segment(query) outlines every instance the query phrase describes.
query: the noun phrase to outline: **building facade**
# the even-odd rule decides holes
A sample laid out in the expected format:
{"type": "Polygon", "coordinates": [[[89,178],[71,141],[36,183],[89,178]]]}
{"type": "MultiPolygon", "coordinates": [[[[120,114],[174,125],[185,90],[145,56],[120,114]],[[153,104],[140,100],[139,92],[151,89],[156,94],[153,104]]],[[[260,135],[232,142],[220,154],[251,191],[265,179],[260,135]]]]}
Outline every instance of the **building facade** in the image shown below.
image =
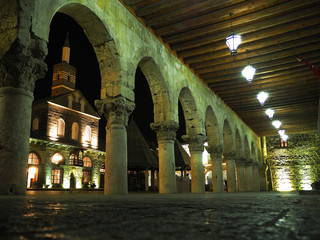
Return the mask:
{"type": "Polygon", "coordinates": [[[33,103],[31,122],[31,131],[29,145],[27,180],[27,188],[100,188],[104,186],[103,180],[104,168],[105,152],[98,150],[98,140],[99,122],[100,118],[93,108],[80,91],[75,89],[76,77],[76,69],[69,64],[70,52],[69,42],[67,37],[62,50],[62,62],[53,66],[53,73],[51,97],[38,100],[33,103]]]}

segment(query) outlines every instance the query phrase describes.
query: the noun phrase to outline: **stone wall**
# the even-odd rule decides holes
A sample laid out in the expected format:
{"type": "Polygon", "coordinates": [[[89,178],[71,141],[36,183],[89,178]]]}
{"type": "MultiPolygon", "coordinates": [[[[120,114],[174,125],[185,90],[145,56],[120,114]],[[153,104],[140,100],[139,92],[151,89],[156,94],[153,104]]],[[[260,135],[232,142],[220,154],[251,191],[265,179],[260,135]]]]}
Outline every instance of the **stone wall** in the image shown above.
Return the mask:
{"type": "Polygon", "coordinates": [[[267,145],[267,163],[271,172],[272,188],[276,191],[306,190],[312,189],[311,188],[310,184],[320,176],[320,163],[319,156],[320,150],[318,133],[316,131],[312,132],[297,134],[290,134],[288,141],[288,148],[280,148],[280,139],[279,135],[266,137],[267,145]]]}

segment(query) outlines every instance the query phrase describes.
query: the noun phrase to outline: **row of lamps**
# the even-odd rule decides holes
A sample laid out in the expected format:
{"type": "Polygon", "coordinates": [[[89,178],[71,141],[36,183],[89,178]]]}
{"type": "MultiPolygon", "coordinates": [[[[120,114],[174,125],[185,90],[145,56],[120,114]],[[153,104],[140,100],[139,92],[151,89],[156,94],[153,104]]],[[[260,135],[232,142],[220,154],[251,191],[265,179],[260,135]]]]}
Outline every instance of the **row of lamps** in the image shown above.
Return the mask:
{"type": "MultiPolygon", "coordinates": [[[[238,47],[241,43],[241,36],[234,33],[233,29],[232,28],[232,19],[233,13],[230,13],[231,23],[231,33],[226,39],[226,44],[228,47],[230,51],[232,56],[235,56],[237,53],[237,49],[238,47]]],[[[245,77],[249,84],[252,82],[256,69],[254,68],[248,63],[246,67],[242,70],[242,75],[245,77]]],[[[280,120],[275,120],[271,122],[273,126],[277,129],[280,136],[283,141],[285,141],[288,139],[288,135],[285,134],[285,130],[280,128],[282,124],[280,120]]],[[[268,97],[269,97],[268,93],[264,92],[265,91],[260,91],[257,96],[257,98],[262,106],[263,106],[268,97]]],[[[265,111],[269,118],[272,120],[274,115],[275,111],[275,110],[269,108],[265,111]]],[[[248,58],[248,50],[246,50],[247,54],[247,60],[248,58]]]]}

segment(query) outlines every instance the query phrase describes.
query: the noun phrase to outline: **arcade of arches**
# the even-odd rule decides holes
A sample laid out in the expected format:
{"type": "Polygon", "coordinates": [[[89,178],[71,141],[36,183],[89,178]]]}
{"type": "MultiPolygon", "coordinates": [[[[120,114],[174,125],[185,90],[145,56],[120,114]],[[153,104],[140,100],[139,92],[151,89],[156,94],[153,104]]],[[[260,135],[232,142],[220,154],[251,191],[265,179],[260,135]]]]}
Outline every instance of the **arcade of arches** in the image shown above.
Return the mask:
{"type": "Polygon", "coordinates": [[[2,1],[1,17],[2,21],[0,35],[1,42],[0,51],[0,145],[0,194],[26,194],[26,177],[28,165],[28,145],[31,117],[31,110],[35,81],[42,78],[47,70],[44,60],[46,56],[50,22],[57,12],[61,12],[75,19],[84,30],[95,51],[101,73],[101,97],[95,103],[99,113],[107,119],[106,136],[106,151],[105,194],[124,194],[128,193],[127,180],[127,157],[126,128],[129,116],[135,108],[134,89],[136,68],[140,67],[146,78],[151,91],[154,108],[154,122],[150,125],[157,135],[159,154],[159,193],[176,193],[176,185],[174,150],[174,142],[178,125],[178,101],[181,102],[185,118],[186,134],[183,138],[189,145],[191,157],[192,192],[201,193],[205,191],[205,174],[202,162],[202,153],[204,149],[204,142],[208,143],[206,149],[211,156],[212,168],[212,192],[223,192],[222,162],[226,162],[228,192],[266,190],[265,165],[263,161],[259,137],[247,126],[186,67],[116,0],[95,1],[87,0],[53,0],[41,1],[17,0],[15,1],[2,1]]]}

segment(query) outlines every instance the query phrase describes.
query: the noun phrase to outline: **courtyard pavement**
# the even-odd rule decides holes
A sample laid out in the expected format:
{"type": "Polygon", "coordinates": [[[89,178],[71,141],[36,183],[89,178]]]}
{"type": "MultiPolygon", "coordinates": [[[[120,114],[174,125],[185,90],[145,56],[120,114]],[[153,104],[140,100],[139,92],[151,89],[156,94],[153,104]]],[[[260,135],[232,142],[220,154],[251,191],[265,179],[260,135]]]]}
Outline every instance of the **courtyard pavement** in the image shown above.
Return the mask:
{"type": "Polygon", "coordinates": [[[106,196],[100,193],[76,193],[78,194],[51,192],[28,192],[27,196],[0,196],[0,240],[15,239],[23,240],[30,239],[160,239],[166,240],[175,239],[190,239],[194,240],[203,239],[261,239],[265,240],[288,239],[320,239],[320,195],[301,195],[297,192],[289,193],[266,192],[254,193],[233,193],[179,194],[163,195],[148,193],[139,193],[120,196],[106,196]]]}

